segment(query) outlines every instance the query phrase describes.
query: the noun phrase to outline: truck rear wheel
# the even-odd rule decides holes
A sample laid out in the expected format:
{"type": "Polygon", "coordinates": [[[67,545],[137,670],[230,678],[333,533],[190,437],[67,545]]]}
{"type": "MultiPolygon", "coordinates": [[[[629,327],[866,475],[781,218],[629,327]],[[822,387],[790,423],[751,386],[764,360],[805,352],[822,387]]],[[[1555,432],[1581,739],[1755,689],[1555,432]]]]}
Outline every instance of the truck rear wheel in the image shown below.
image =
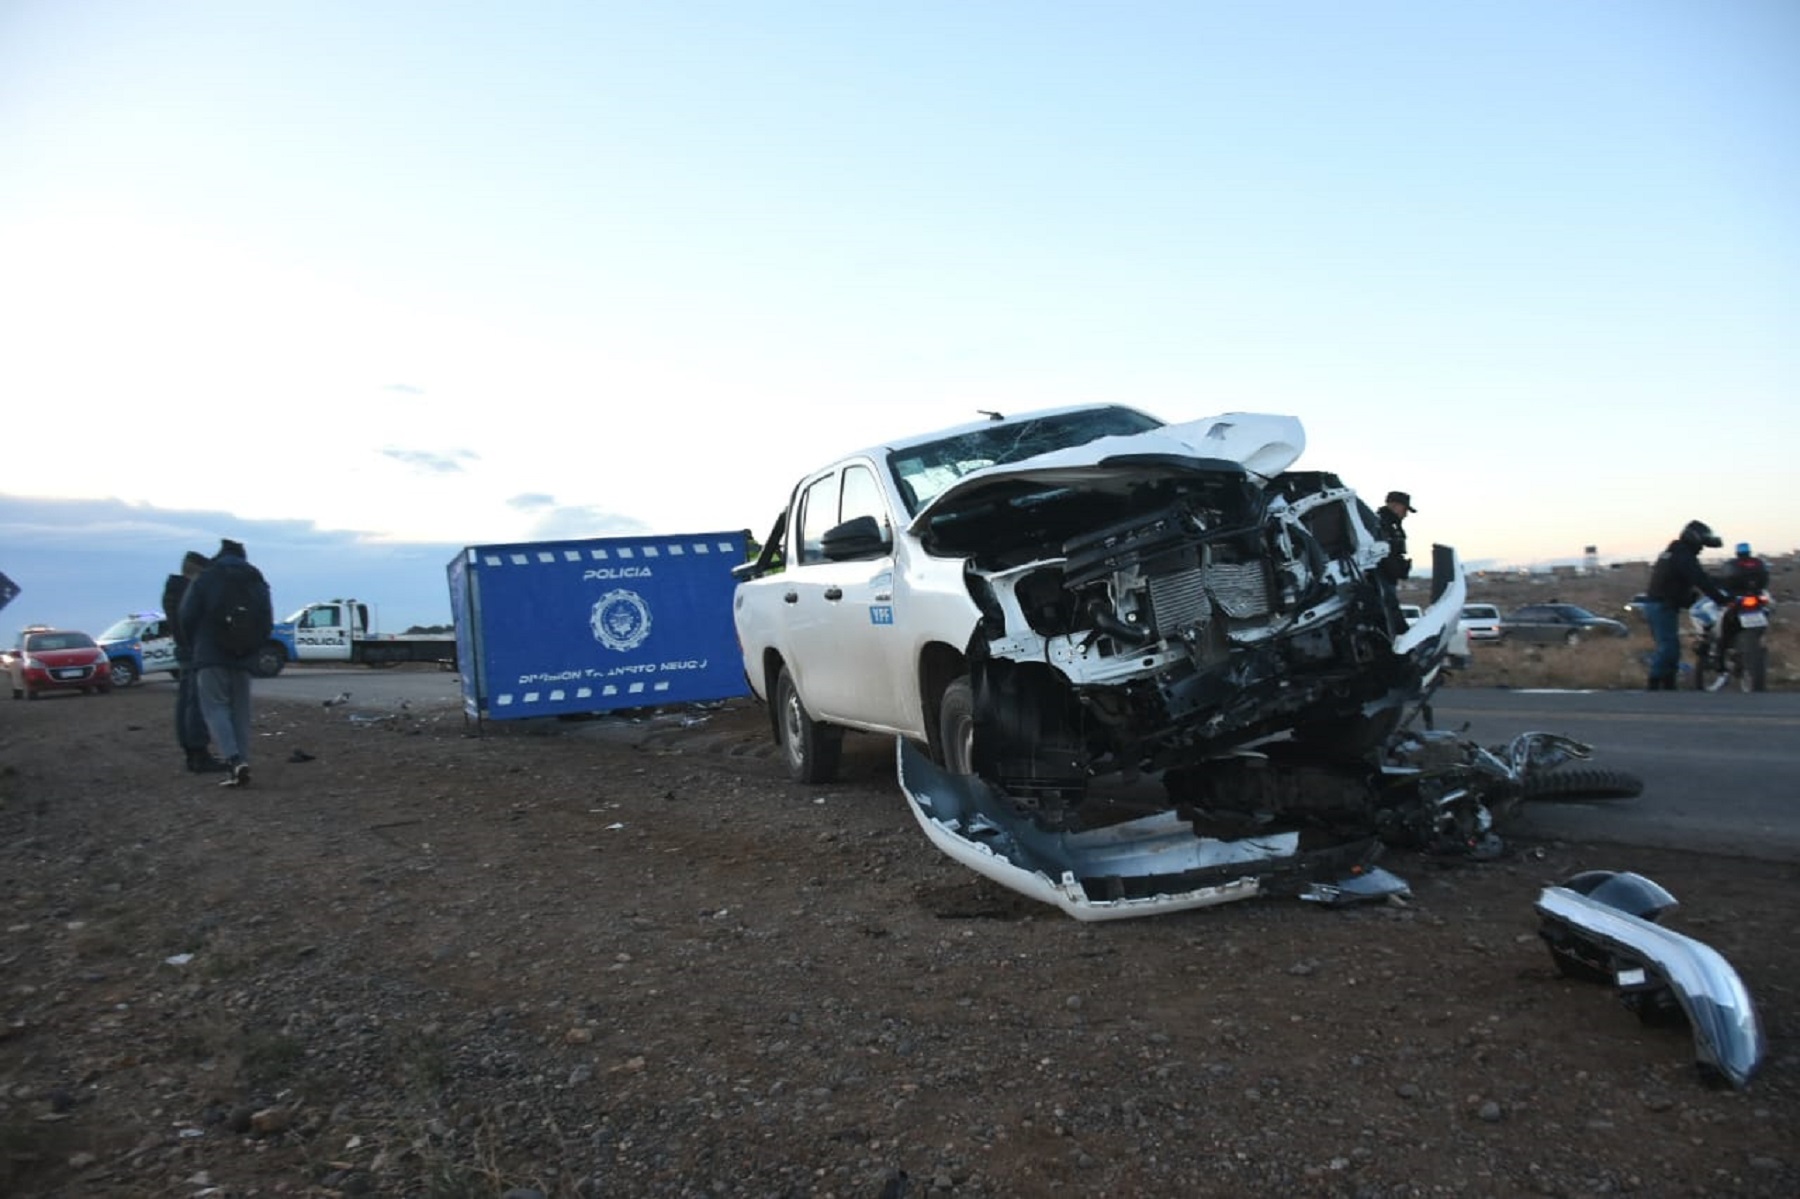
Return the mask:
{"type": "Polygon", "coordinates": [[[787,668],[782,667],[777,684],[777,725],[789,775],[794,781],[813,784],[830,782],[835,779],[841,755],[843,729],[812,719],[787,668]]]}
{"type": "Polygon", "coordinates": [[[253,676],[261,678],[269,678],[278,675],[286,664],[286,654],[280,646],[272,642],[266,644],[258,650],[254,658],[251,669],[253,676]]]}

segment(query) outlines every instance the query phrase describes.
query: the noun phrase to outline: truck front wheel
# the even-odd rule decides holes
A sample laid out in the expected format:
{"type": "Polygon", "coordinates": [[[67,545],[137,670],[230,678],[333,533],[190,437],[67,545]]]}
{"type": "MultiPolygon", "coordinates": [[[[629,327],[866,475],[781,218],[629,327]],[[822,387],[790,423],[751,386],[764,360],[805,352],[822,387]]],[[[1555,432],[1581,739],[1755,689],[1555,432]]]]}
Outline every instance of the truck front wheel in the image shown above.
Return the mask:
{"type": "Polygon", "coordinates": [[[130,659],[121,657],[110,660],[110,674],[112,685],[117,687],[124,688],[132,686],[138,679],[139,675],[135,666],[130,659]]]}
{"type": "Polygon", "coordinates": [[[951,773],[964,775],[973,774],[972,751],[974,712],[972,685],[969,677],[965,675],[951,682],[943,693],[939,708],[939,738],[944,768],[951,773]]]}
{"type": "Polygon", "coordinates": [[[788,668],[782,667],[777,684],[777,711],[779,732],[789,775],[794,781],[813,784],[830,782],[835,778],[841,754],[843,729],[814,720],[805,707],[788,668]]]}
{"type": "Polygon", "coordinates": [[[255,677],[268,678],[278,675],[286,664],[285,652],[278,644],[267,643],[257,651],[251,667],[252,673],[255,677]]]}

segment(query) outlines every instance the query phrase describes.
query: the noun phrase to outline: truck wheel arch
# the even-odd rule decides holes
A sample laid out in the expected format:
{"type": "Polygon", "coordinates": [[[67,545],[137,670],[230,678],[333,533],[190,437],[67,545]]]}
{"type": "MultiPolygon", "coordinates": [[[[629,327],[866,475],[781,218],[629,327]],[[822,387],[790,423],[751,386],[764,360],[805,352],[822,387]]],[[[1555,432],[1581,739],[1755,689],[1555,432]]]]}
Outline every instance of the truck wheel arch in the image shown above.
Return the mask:
{"type": "Polygon", "coordinates": [[[932,759],[941,764],[945,758],[940,729],[943,697],[951,684],[968,674],[967,659],[963,653],[948,644],[935,642],[926,645],[921,653],[919,664],[919,683],[923,723],[927,736],[932,759]]]}
{"type": "Polygon", "coordinates": [[[781,739],[780,714],[778,709],[777,686],[785,663],[779,651],[771,648],[765,650],[761,666],[762,680],[761,693],[766,699],[771,737],[778,745],[781,739]]]}

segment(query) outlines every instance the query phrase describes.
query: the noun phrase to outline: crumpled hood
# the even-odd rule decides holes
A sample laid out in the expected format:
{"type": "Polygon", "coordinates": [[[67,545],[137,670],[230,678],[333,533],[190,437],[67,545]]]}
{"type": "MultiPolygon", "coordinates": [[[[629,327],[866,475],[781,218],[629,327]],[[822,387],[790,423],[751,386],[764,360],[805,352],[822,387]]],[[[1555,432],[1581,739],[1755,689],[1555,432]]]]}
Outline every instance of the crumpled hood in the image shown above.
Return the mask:
{"type": "Polygon", "coordinates": [[[1183,473],[1243,472],[1268,479],[1292,466],[1304,450],[1305,436],[1301,422],[1293,416],[1253,413],[1227,413],[1171,425],[1133,435],[1104,437],[1088,443],[977,471],[954,483],[921,509],[909,527],[918,536],[936,519],[982,502],[993,492],[1021,485],[1099,487],[1183,473]]]}

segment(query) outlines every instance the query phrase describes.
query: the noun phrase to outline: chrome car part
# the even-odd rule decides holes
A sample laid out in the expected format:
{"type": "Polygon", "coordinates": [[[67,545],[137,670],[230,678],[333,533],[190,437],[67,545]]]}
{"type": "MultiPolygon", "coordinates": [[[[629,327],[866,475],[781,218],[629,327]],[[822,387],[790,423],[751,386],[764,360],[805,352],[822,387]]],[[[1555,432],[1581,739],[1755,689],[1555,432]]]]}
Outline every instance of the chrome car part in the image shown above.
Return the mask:
{"type": "Polygon", "coordinates": [[[1677,904],[1673,896],[1652,881],[1632,872],[1590,871],[1543,890],[1535,906],[1542,919],[1540,930],[1561,975],[1616,986],[1622,1001],[1648,1023],[1684,1016],[1693,1033],[1697,1065],[1704,1076],[1720,1078],[1743,1089],[1762,1062],[1767,1045],[1749,990],[1727,960],[1710,946],[1653,922],[1677,904]]]}

